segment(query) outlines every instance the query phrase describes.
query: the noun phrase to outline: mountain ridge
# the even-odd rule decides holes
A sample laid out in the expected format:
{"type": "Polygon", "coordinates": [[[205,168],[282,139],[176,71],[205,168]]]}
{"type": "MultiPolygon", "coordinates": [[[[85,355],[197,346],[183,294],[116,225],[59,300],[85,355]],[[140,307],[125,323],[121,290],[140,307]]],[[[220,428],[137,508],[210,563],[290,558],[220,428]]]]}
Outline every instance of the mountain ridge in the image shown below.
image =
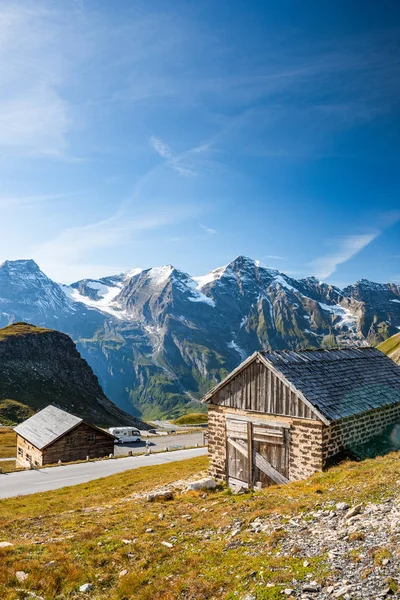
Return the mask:
{"type": "Polygon", "coordinates": [[[19,320],[28,320],[40,326],[53,327],[70,335],[99,378],[105,392],[120,408],[137,416],[144,415],[148,418],[177,417],[189,410],[199,411],[198,401],[204,393],[251,353],[259,349],[274,350],[329,347],[333,345],[375,344],[398,332],[400,325],[400,286],[394,283],[378,284],[364,279],[342,290],[311,276],[297,280],[277,270],[262,266],[259,262],[239,255],[233,261],[202,276],[192,276],[170,265],[139,269],[97,279],[87,278],[68,285],[60,285],[48,278],[33,261],[9,261],[0,266],[0,325],[19,320]]]}

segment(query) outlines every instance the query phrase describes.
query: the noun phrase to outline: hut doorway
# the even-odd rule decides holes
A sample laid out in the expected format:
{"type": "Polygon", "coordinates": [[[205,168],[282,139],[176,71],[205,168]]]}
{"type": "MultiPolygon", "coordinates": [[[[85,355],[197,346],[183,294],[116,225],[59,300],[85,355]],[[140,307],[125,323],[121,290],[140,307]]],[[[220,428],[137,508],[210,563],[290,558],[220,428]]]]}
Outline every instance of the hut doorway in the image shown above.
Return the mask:
{"type": "Polygon", "coordinates": [[[253,488],[259,481],[263,487],[275,484],[288,483],[289,467],[289,426],[284,423],[263,423],[262,421],[230,416],[226,420],[227,458],[227,480],[230,485],[236,485],[253,488]]]}

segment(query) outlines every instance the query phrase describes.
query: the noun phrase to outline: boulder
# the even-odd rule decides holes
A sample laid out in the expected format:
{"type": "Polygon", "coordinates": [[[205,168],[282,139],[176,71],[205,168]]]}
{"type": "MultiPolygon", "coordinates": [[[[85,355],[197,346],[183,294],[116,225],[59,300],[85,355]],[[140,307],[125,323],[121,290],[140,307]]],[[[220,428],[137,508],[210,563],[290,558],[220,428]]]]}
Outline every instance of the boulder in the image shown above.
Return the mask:
{"type": "Polygon", "coordinates": [[[17,571],[15,574],[16,579],[21,583],[25,581],[28,577],[28,575],[26,572],[22,571],[17,571]]]}
{"type": "Polygon", "coordinates": [[[159,490],[161,491],[156,491],[151,493],[147,495],[147,500],[148,502],[159,501],[163,501],[172,500],[173,498],[173,494],[171,490],[159,490]]]}
{"type": "Polygon", "coordinates": [[[216,488],[216,482],[213,478],[209,477],[207,478],[202,479],[189,483],[187,489],[190,490],[212,490],[216,488]]]}
{"type": "Polygon", "coordinates": [[[0,543],[0,548],[4,548],[13,546],[13,544],[9,542],[5,541],[1,542],[0,543]]]}

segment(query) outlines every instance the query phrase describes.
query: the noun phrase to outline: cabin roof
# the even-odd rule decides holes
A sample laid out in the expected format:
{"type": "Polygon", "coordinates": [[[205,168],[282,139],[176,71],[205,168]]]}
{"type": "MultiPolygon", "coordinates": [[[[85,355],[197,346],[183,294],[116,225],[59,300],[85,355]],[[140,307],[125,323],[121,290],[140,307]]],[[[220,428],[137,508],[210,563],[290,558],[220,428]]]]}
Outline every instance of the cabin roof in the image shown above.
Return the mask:
{"type": "MultiPolygon", "coordinates": [[[[378,350],[369,347],[339,349],[272,352],[262,352],[256,353],[239,366],[232,374],[236,374],[254,360],[258,358],[280,375],[285,381],[291,385],[323,421],[327,423],[373,409],[400,402],[400,367],[378,350]]],[[[230,380],[229,376],[205,396],[204,401],[210,400],[213,395],[230,380]]]]}
{"type": "MultiPolygon", "coordinates": [[[[75,416],[52,405],[51,404],[14,428],[17,433],[37,448],[41,450],[48,446],[65,434],[75,428],[79,424],[84,422],[82,418],[75,416]]],[[[106,431],[102,430],[95,426],[88,424],[92,428],[99,430],[113,438],[116,437],[106,431]]]]}
{"type": "Polygon", "coordinates": [[[83,419],[62,410],[52,405],[48,406],[14,428],[16,432],[39,449],[44,448],[75,427],[79,424],[83,422],[83,419]]]}

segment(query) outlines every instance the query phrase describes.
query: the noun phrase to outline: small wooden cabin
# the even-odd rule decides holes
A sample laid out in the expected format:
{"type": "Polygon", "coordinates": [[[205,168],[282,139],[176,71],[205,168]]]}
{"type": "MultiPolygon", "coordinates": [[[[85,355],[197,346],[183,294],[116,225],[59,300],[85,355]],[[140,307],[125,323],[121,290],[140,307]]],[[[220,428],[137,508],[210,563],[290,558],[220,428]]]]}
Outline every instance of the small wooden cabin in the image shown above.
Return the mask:
{"type": "Polygon", "coordinates": [[[115,437],[106,431],[95,426],[87,423],[80,418],[54,406],[50,405],[14,428],[17,435],[17,455],[16,460],[18,465],[23,467],[40,466],[60,462],[70,462],[92,458],[98,458],[113,454],[115,437]]]}
{"type": "Polygon", "coordinates": [[[257,352],[246,360],[202,399],[208,403],[210,474],[231,484],[252,487],[259,481],[262,486],[303,479],[324,468],[334,456],[362,443],[379,434],[389,425],[400,421],[400,367],[375,348],[361,348],[309,351],[257,352]]]}

